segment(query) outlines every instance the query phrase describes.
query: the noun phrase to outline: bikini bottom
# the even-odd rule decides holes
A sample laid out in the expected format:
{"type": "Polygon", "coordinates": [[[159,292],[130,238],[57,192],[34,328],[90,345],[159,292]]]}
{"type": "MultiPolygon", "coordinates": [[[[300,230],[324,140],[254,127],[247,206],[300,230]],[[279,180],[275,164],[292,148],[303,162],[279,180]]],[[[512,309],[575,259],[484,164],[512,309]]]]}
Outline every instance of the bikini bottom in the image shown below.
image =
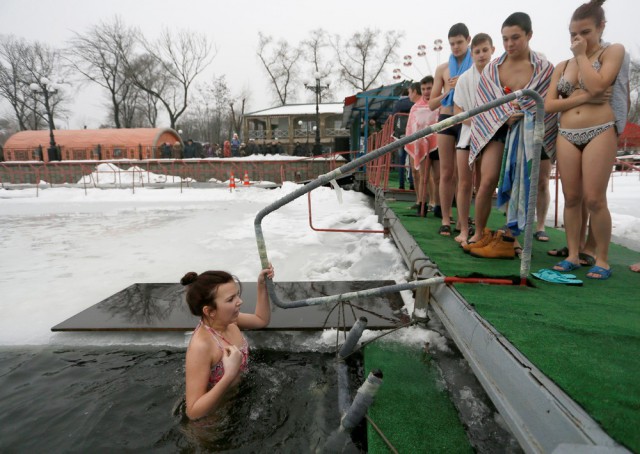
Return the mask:
{"type": "Polygon", "coordinates": [[[615,124],[614,120],[603,124],[587,128],[583,128],[569,129],[559,128],[558,132],[561,135],[582,152],[588,144],[596,137],[610,128],[615,124]]]}

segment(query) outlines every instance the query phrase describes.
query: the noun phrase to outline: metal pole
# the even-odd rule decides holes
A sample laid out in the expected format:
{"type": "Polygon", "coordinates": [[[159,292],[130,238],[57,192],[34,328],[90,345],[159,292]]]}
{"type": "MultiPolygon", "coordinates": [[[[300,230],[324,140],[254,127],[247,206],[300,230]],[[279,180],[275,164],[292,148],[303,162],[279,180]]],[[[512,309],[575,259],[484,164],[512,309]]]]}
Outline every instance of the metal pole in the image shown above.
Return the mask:
{"type": "MultiPolygon", "coordinates": [[[[267,268],[269,264],[262,227],[262,221],[265,216],[318,187],[326,184],[385,154],[423,137],[440,131],[481,113],[524,96],[532,98],[536,103],[535,127],[533,144],[534,150],[530,180],[531,184],[528,203],[527,222],[525,230],[524,246],[520,272],[521,284],[526,281],[529,272],[531,257],[534,213],[537,199],[537,183],[539,172],[540,155],[544,134],[544,100],[535,90],[525,89],[516,91],[503,97],[448,118],[366,154],[338,168],[319,177],[269,205],[258,212],[254,221],[257,245],[262,267],[267,268]]],[[[281,301],[277,295],[272,280],[266,279],[267,287],[271,302],[283,308],[301,307],[318,304],[330,303],[391,293],[445,283],[445,277],[434,278],[360,291],[287,302],[281,301]]]]}
{"type": "Polygon", "coordinates": [[[314,154],[318,155],[321,154],[320,131],[320,116],[319,112],[320,92],[321,88],[320,87],[320,79],[316,78],[316,83],[316,124],[315,141],[315,145],[316,149],[314,154]]]}

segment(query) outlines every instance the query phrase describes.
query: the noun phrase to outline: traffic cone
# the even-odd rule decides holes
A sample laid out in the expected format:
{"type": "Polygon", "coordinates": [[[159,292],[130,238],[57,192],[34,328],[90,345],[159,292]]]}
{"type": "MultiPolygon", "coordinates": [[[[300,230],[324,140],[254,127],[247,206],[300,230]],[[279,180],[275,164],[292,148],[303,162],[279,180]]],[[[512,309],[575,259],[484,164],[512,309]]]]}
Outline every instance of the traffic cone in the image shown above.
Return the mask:
{"type": "Polygon", "coordinates": [[[234,174],[235,173],[231,172],[229,182],[229,186],[230,192],[234,190],[236,187],[234,174]]]}
{"type": "Polygon", "coordinates": [[[245,186],[249,186],[250,184],[249,176],[247,171],[245,170],[243,182],[244,187],[245,186]]]}

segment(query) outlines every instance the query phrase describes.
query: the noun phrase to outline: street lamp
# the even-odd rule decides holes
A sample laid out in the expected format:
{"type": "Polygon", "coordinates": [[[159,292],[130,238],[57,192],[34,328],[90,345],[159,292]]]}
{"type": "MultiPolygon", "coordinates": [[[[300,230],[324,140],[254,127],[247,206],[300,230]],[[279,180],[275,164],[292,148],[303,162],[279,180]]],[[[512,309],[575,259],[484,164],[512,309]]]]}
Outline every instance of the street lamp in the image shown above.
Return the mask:
{"type": "Polygon", "coordinates": [[[50,136],[50,145],[48,149],[48,161],[60,160],[57,154],[57,150],[53,132],[55,128],[53,116],[50,105],[49,100],[50,95],[57,93],[58,89],[56,85],[50,81],[45,77],[41,77],[40,84],[32,83],[29,86],[33,93],[44,94],[44,103],[48,121],[50,136]]]}
{"type": "Polygon", "coordinates": [[[306,83],[304,84],[306,88],[314,92],[316,96],[316,127],[314,127],[315,131],[315,143],[313,149],[313,154],[318,155],[322,154],[322,147],[320,141],[320,130],[319,128],[320,122],[319,105],[322,91],[329,89],[329,84],[322,86],[320,83],[321,75],[317,70],[314,74],[315,81],[315,85],[311,85],[306,83]]]}

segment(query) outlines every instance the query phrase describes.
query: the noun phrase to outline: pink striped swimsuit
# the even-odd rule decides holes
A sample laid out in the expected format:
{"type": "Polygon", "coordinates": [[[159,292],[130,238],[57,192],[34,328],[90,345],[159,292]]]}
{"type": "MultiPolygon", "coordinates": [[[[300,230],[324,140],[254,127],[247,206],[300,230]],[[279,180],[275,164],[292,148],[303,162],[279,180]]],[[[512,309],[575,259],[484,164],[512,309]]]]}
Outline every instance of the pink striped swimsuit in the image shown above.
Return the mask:
{"type": "MultiPolygon", "coordinates": [[[[222,360],[221,360],[212,367],[209,379],[209,386],[212,387],[220,381],[224,374],[224,368],[222,360]]],[[[224,346],[220,340],[224,341],[227,345],[233,345],[232,343],[225,339],[222,335],[212,328],[207,325],[200,322],[196,330],[201,326],[204,326],[207,331],[209,331],[224,354],[224,346]]],[[[239,349],[242,355],[242,360],[240,370],[242,372],[248,371],[249,353],[249,346],[243,335],[243,344],[239,349]]]]}

